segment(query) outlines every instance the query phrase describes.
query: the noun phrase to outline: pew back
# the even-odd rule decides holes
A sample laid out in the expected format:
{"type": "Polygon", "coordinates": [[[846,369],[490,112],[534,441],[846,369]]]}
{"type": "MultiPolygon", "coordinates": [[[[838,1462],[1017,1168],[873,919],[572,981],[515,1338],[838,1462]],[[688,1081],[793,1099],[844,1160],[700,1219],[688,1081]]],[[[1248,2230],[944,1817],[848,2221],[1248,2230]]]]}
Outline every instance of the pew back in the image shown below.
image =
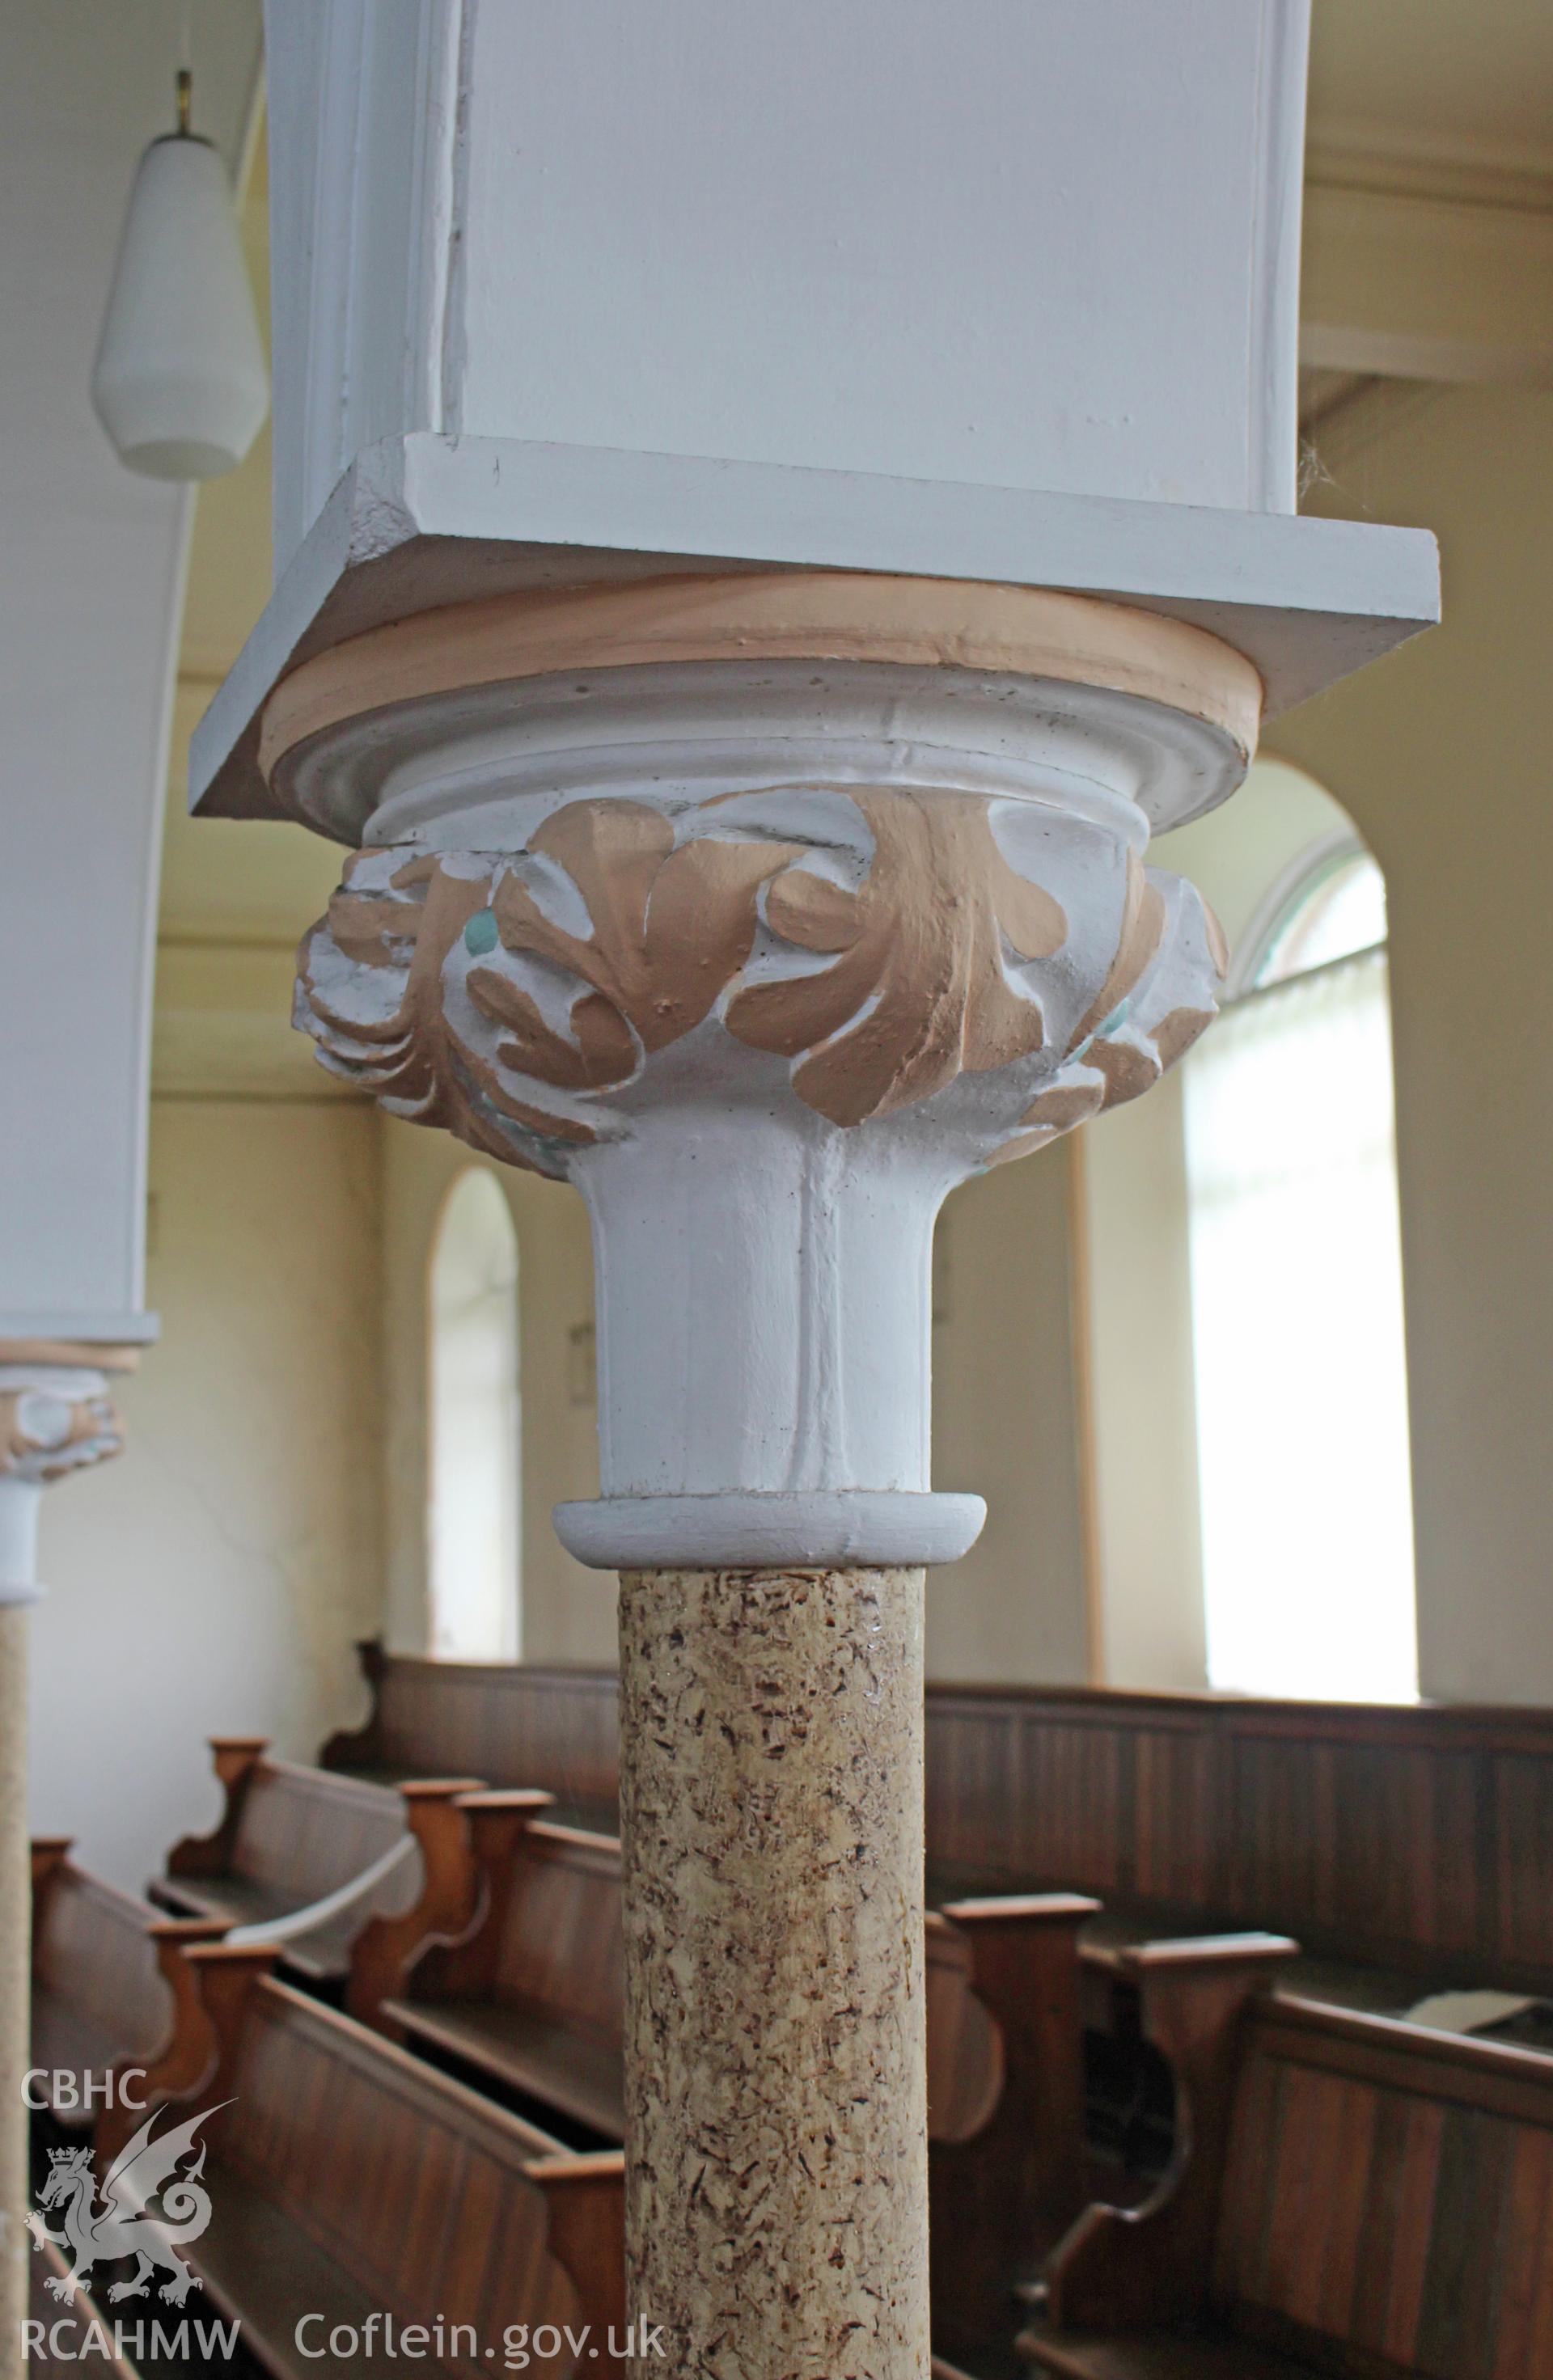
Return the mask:
{"type": "Polygon", "coordinates": [[[199,2095],[212,2103],[211,2228],[187,2251],[218,2302],[243,2320],[245,2338],[272,2372],[298,2375],[313,2362],[335,2323],[360,2330],[370,2312],[422,2328],[429,2369],[475,2380],[502,2354],[508,2326],[592,2325],[593,2355],[568,2348],[542,2366],[552,2380],[563,2380],[585,2357],[590,2373],[619,2373],[606,2334],[621,2325],[624,2285],[624,2180],[621,2157],[575,2158],[550,2136],[263,1971],[265,1953],[217,1949],[190,1955],[200,1975],[202,2010],[220,2044],[214,2076],[199,2095]],[[309,2334],[297,2332],[309,2313],[321,2317],[309,2334]]]}
{"type": "Polygon", "coordinates": [[[303,1904],[321,1900],[351,1881],[400,1839],[406,1826],[400,1797],[390,1790],[289,1762],[267,1758],[258,1766],[244,1798],[232,1850],[231,1874],[303,1904]]]}
{"type": "Polygon", "coordinates": [[[493,1981],[495,1996],[553,2017],[569,2027],[615,2044],[623,2041],[624,1978],[623,1893],[619,1839],[538,1819],[526,1827],[497,1950],[493,1981]]]}
{"type": "Polygon", "coordinates": [[[613,2043],[622,2039],[624,1998],[624,1938],[618,1835],[598,1835],[538,1817],[526,1828],[495,1965],[495,1994],[613,2043]]]}
{"type": "Polygon", "coordinates": [[[283,1985],[267,1981],[257,1985],[229,2084],[234,2100],[221,2122],[219,2156],[270,2203],[281,2206],[382,2305],[407,2323],[474,2325],[477,2353],[452,2359],[453,2368],[472,2375],[480,2369],[482,2346],[499,2338],[504,2320],[577,2324],[576,2290],[546,2253],[546,2203],[527,2171],[534,2159],[554,2153],[554,2143],[283,1985]]]}
{"type": "Polygon", "coordinates": [[[1457,1707],[1369,1707],[1061,1688],[998,1690],[941,1686],[928,1689],[927,1774],[929,1861],[985,1876],[992,1887],[1058,1881],[1144,1916],[1151,1931],[1197,1932],[1269,1927],[1296,1936],[1307,1954],[1442,1981],[1497,1982],[1538,1992],[1553,1987],[1553,1900],[1545,1888],[1553,1862],[1553,1714],[1457,1707]]]}
{"type": "Polygon", "coordinates": [[[395,1778],[468,1771],[501,1786],[547,1788],[569,1815],[612,1824],[618,1801],[617,1679],[612,1670],[578,1666],[467,1664],[387,1655],[374,1639],[357,1647],[372,1702],[364,1726],[333,1734],[320,1752],[321,1765],[331,1769],[395,1778]]]}
{"type": "Polygon", "coordinates": [[[181,1943],[210,1938],[223,1929],[217,1922],[168,1920],[148,1903],[97,1878],[70,1862],[67,1840],[42,1838],[33,1842],[31,2063],[45,2075],[55,2116],[66,2125],[84,2125],[93,2119],[75,2079],[100,2076],[120,2064],[149,2064],[164,2045],[174,2022],[180,1970],[169,1964],[168,1952],[181,1943]],[[72,2095],[67,2101],[56,2095],[53,2077],[72,2077],[72,2095]]]}
{"type": "Polygon", "coordinates": [[[1537,2055],[1263,1991],[1214,2012],[1200,1992],[1176,2001],[1189,2021],[1183,2043],[1206,2072],[1220,2060],[1213,2033],[1234,2065],[1228,2126],[1188,2140],[1154,2201],[1135,2211],[1092,2205],[1060,2243],[1047,2267],[1044,2313],[1019,2344],[1037,2368],[1080,2380],[1241,2380],[1245,2375],[1351,2374],[1353,2380],[1543,2380],[1553,2368],[1553,2062],[1537,2055]]]}
{"type": "Polygon", "coordinates": [[[1553,2063],[1525,2053],[1289,2000],[1264,2005],[1249,2027],[1222,2192],[1213,2295],[1236,2333],[1249,2339],[1321,2362],[1341,2354],[1353,2371],[1372,2369],[1369,2358],[1432,2380],[1536,2380],[1553,2371],[1553,2063]]]}
{"type": "Polygon", "coordinates": [[[171,1998],[159,1969],[154,1937],[159,1913],[147,1903],[84,1872],[64,1856],[49,1859],[52,1847],[35,1844],[32,1966],[34,1998],[33,2064],[80,2072],[83,2050],[89,2065],[99,2068],[131,2047],[154,2047],[166,2032],[172,2015],[171,1998]]]}

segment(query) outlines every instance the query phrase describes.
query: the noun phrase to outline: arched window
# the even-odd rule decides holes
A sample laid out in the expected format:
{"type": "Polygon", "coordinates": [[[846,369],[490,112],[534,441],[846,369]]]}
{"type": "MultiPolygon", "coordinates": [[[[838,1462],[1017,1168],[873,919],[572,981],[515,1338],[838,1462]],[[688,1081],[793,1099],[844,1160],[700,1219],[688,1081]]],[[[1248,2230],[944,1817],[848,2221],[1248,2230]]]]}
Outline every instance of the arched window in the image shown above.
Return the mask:
{"type": "Polygon", "coordinates": [[[1366,1700],[1408,1700],[1417,1690],[1411,1498],[1383,875],[1355,836],[1329,836],[1276,884],[1244,939],[1222,1017],[1186,1062],[1185,1090],[1193,1322],[1208,1673],[1212,1685],[1256,1694],[1366,1700]]]}
{"type": "Polygon", "coordinates": [[[519,1654],[520,1427],[516,1237],[507,1202],[494,1172],[472,1168],[460,1177],[445,1201],[433,1245],[430,1276],[431,1347],[429,1544],[432,1655],[453,1660],[514,1660],[519,1654]]]}

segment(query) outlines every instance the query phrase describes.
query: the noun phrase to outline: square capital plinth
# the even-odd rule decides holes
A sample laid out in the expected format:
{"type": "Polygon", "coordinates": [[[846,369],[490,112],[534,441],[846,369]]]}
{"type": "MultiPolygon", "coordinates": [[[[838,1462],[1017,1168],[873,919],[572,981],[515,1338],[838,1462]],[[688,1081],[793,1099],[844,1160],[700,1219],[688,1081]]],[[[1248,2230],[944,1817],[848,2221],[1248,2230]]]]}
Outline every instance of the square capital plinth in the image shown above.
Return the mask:
{"type": "Polygon", "coordinates": [[[415,432],[368,448],[345,473],[293,559],[191,742],[190,804],[198,815],[261,818],[281,816],[258,769],[259,717],[273,688],[305,660],[382,625],[451,604],[529,588],[570,587],[707,569],[825,568],[1071,589],[1183,620],[1220,637],[1253,662],[1264,682],[1268,719],[1311,697],[1434,624],[1439,613],[1438,550],[1428,531],[1171,504],[892,479],[883,475],[415,432]]]}

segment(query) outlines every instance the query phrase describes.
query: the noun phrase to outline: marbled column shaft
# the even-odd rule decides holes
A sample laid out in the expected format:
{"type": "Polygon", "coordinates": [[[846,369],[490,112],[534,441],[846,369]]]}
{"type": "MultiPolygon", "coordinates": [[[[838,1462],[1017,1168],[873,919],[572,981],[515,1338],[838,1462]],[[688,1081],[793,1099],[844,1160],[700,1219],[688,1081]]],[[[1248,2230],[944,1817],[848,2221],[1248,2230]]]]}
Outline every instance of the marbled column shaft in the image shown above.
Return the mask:
{"type": "Polygon", "coordinates": [[[628,2312],[662,2328],[666,2369],[715,2380],[924,2380],[928,2369],[923,1870],[923,1572],[628,1572],[622,1577],[622,1809],[625,1888],[628,2312]]]}
{"type": "Polygon", "coordinates": [[[23,2079],[30,2061],[30,1870],[27,1806],[27,1668],[30,1610],[27,1605],[0,1606],[0,2380],[13,2380],[23,2372],[20,2325],[26,2312],[30,2242],[25,2224],[28,2203],[28,2118],[23,2097],[23,2079]]]}

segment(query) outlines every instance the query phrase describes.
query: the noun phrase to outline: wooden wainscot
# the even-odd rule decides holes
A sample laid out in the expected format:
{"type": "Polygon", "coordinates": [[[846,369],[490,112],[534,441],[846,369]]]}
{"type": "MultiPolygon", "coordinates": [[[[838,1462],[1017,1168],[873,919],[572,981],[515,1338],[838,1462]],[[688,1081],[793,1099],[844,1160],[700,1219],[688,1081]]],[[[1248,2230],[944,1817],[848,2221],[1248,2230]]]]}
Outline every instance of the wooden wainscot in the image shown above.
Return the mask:
{"type": "MultiPolygon", "coordinates": [[[[1326,1971],[1318,1985],[1312,1967],[1280,1986],[1375,2009],[1405,2009],[1425,1990],[1454,1982],[1553,1995],[1553,1715],[1523,1708],[1341,1706],[1206,1694],[1156,1694],[1109,1689],[929,1684],[927,1696],[927,1854],[941,1897],[1058,1889],[1094,1894],[1140,1938],[1257,1927],[1290,1933],[1326,1971]],[[1352,1992],[1332,1967],[1353,1971],[1352,1992]]],[[[447,1664],[385,1654],[375,1645],[363,1652],[375,1713],[367,1729],[326,1746],[326,1763],[398,1777],[470,1772],[498,1785],[546,1788],[564,1815],[607,1832],[617,1824],[617,1682],[609,1671],[578,1668],[447,1664]]]]}

